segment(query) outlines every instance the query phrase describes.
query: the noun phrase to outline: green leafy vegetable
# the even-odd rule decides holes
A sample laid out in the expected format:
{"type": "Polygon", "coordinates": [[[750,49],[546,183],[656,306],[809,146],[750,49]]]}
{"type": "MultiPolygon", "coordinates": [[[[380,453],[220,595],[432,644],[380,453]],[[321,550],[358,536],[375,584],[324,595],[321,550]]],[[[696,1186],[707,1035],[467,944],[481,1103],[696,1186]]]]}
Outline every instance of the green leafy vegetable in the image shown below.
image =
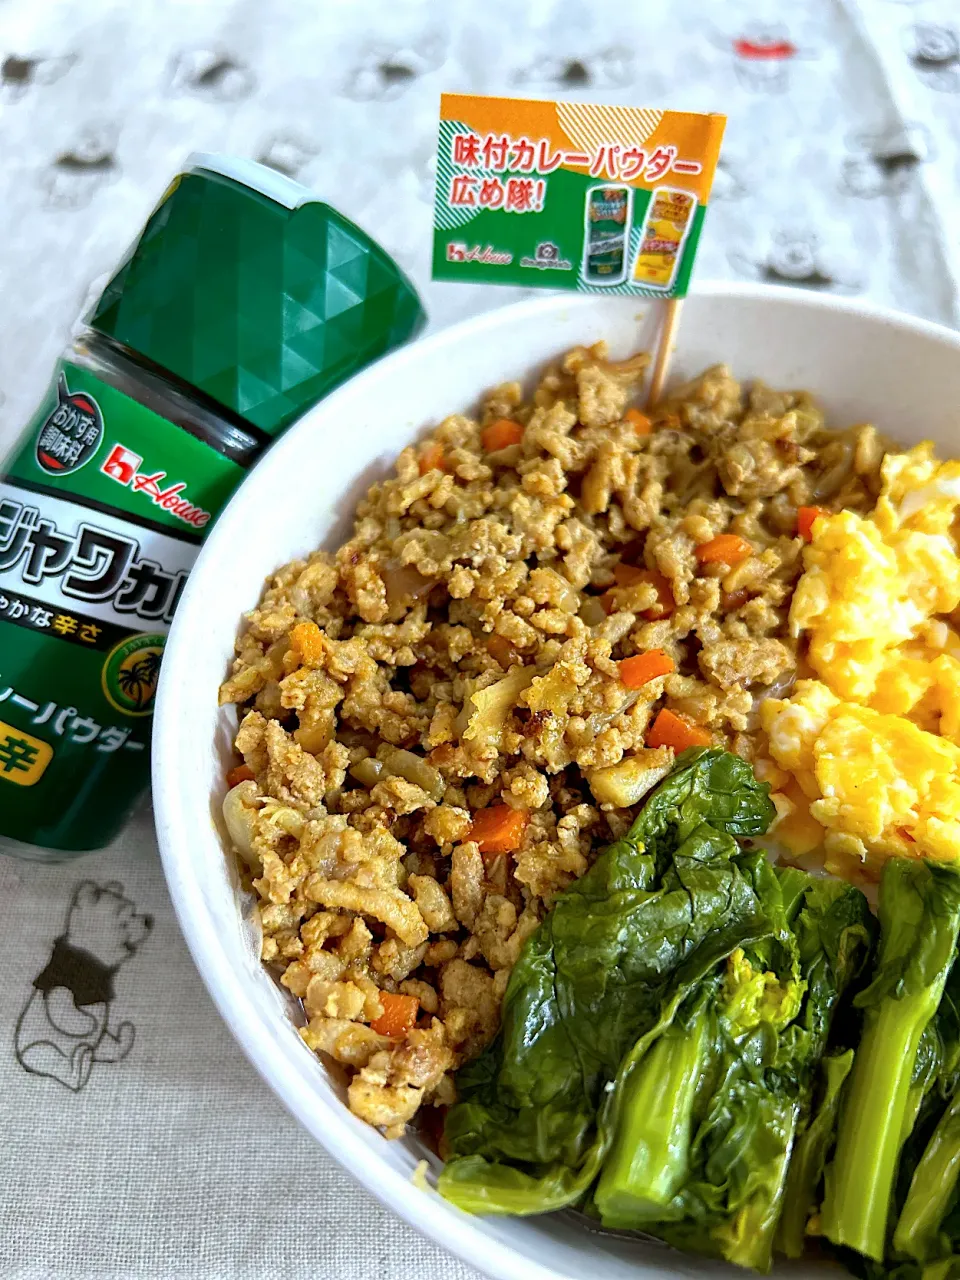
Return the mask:
{"type": "Polygon", "coordinates": [[[777,1020],[762,1017],[751,1027],[737,1026],[737,1007],[725,1002],[722,992],[718,1002],[718,1031],[702,1098],[695,1114],[696,1128],[691,1145],[688,1177],[662,1221],[649,1229],[675,1245],[743,1265],[768,1270],[786,1172],[802,1102],[796,1080],[786,1078],[773,1082],[780,1047],[777,1020]]]}
{"type": "Polygon", "coordinates": [[[620,1102],[621,1118],[594,1195],[594,1204],[605,1226],[642,1229],[645,1224],[658,1222],[671,1215],[671,1203],[687,1177],[694,1106],[710,1042],[717,1033],[709,1000],[699,998],[686,1016],[680,1013],[625,1079],[620,1102]]]}
{"type": "MultiPolygon", "coordinates": [[[[792,920],[800,957],[800,970],[807,987],[804,1005],[792,1035],[802,1038],[800,1049],[810,1064],[816,1061],[825,1051],[838,1005],[865,971],[872,954],[878,930],[865,896],[851,885],[835,880],[804,876],[807,882],[792,920]]],[[[792,883],[801,872],[793,870],[780,874],[781,885],[792,883]]]]}
{"type": "Polygon", "coordinates": [[[767,791],[744,761],[714,748],[684,753],[671,774],[654,792],[626,837],[606,850],[586,874],[561,895],[536,934],[528,940],[507,986],[499,1036],[478,1059],[458,1074],[459,1103],[448,1113],[446,1138],[452,1153],[438,1183],[443,1194],[462,1207],[479,1212],[536,1213],[574,1202],[590,1187],[610,1144],[620,1092],[603,1096],[631,1050],[640,1058],[672,1020],[682,1000],[734,950],[782,932],[782,907],[775,875],[760,852],[741,850],[734,837],[763,834],[774,813],[767,791]],[[772,901],[779,918],[768,912],[772,901]]]}
{"type": "Polygon", "coordinates": [[[793,898],[802,893],[793,922],[801,957],[801,971],[807,982],[806,1003],[796,1026],[789,1033],[798,1037],[797,1049],[807,1066],[805,1086],[820,1095],[800,1129],[788,1172],[778,1236],[779,1246],[788,1257],[800,1257],[803,1251],[809,1220],[819,1206],[818,1195],[827,1159],[834,1142],[842,1090],[853,1063],[849,1004],[847,1008],[847,1035],[839,1037],[847,1051],[825,1055],[839,1005],[853,991],[872,954],[878,929],[862,893],[836,880],[815,879],[790,868],[779,875],[785,898],[793,898]],[[810,1070],[816,1070],[816,1080],[811,1079],[810,1070]]]}
{"type": "Polygon", "coordinates": [[[837,1245],[846,1246],[878,1262],[884,1258],[888,1232],[888,1218],[901,1148],[916,1095],[911,1093],[922,1035],[936,1014],[955,954],[960,923],[960,872],[954,866],[893,858],[883,868],[879,904],[881,940],[874,982],[856,999],[864,1011],[864,1028],[841,1111],[835,1158],[828,1170],[821,1219],[823,1233],[837,1245]]]}
{"type": "MultiPolygon", "coordinates": [[[[689,1152],[689,1177],[659,1224],[648,1229],[685,1248],[765,1271],[770,1268],[778,1225],[788,1199],[787,1185],[794,1147],[805,1140],[814,1086],[837,1006],[865,966],[872,948],[874,927],[865,897],[851,886],[789,871],[779,873],[784,917],[792,926],[790,937],[795,960],[786,979],[777,973],[778,959],[769,939],[759,944],[752,954],[732,953],[717,1000],[717,1032],[695,1112],[696,1128],[689,1152]]],[[[814,1205],[822,1165],[812,1144],[808,1152],[807,1177],[795,1187],[800,1199],[792,1229],[802,1236],[814,1205]]],[[[833,1117],[822,1107],[818,1117],[824,1143],[829,1144],[833,1117]]]]}
{"type": "Polygon", "coordinates": [[[804,876],[803,872],[788,869],[781,873],[781,889],[789,900],[801,895],[792,924],[800,951],[800,969],[807,983],[804,1010],[786,1036],[796,1038],[795,1054],[805,1095],[805,1113],[787,1174],[778,1239],[787,1257],[801,1257],[809,1219],[818,1206],[818,1189],[835,1135],[842,1088],[855,1058],[850,1050],[825,1056],[839,1004],[850,993],[866,968],[876,940],[877,926],[863,893],[841,882],[804,876]],[[819,1083],[819,1100],[813,1108],[809,1101],[819,1083]]]}
{"type": "Polygon", "coordinates": [[[956,1200],[957,1182],[960,1175],[960,1095],[955,1095],[940,1120],[913,1174],[906,1200],[898,1220],[893,1240],[894,1249],[897,1253],[910,1256],[921,1262],[931,1261],[953,1253],[953,1241],[941,1231],[941,1226],[950,1208],[956,1200]]]}
{"type": "Polygon", "coordinates": [[[804,1251],[808,1224],[819,1205],[818,1194],[829,1152],[834,1141],[842,1089],[852,1067],[854,1055],[853,1049],[822,1059],[823,1094],[808,1125],[798,1139],[791,1159],[785,1190],[783,1211],[778,1232],[778,1246],[787,1257],[800,1258],[804,1251]]]}
{"type": "Polygon", "coordinates": [[[960,1095],[957,1090],[960,1049],[960,1020],[957,1013],[960,996],[960,963],[954,960],[936,1013],[923,1031],[909,1091],[891,1220],[896,1222],[891,1249],[896,1256],[908,1256],[928,1268],[960,1251],[960,1216],[957,1173],[960,1168],[960,1095]]]}
{"type": "Polygon", "coordinates": [[[447,1117],[446,1138],[451,1154],[438,1183],[444,1195],[468,1211],[523,1215],[580,1204],[606,1227],[643,1231],[676,1246],[760,1270],[771,1267],[775,1244],[790,1258],[800,1258],[810,1235],[821,1235],[864,1280],[960,1280],[960,868],[896,858],[885,865],[880,891],[879,929],[862,892],[843,882],[772,867],[760,851],[737,842],[763,833],[774,814],[766,790],[739,758],[709,748],[687,753],[649,799],[627,835],[602,853],[588,873],[563,893],[523,951],[508,983],[499,1037],[457,1077],[460,1100],[447,1117]]]}

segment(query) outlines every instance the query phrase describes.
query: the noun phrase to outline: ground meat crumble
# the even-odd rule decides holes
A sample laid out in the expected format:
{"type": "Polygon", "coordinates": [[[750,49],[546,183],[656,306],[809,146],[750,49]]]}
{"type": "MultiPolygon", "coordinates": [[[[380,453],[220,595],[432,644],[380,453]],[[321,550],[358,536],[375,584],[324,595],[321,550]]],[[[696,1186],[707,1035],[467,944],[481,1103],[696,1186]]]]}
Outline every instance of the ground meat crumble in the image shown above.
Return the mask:
{"type": "Polygon", "coordinates": [[[831,433],[807,393],[742,387],[719,365],[674,392],[647,417],[636,409],[649,357],[612,362],[602,345],[575,349],[545,373],[527,400],[516,382],[490,392],[477,419],[455,414],[399,456],[394,476],[372,487],[358,509],[352,538],[335,552],[319,551],[276,572],[247,620],[220,701],[241,707],[235,747],[244,764],[232,771],[223,814],[260,904],[263,959],[304,1007],[304,1042],[348,1068],[350,1109],[396,1137],[424,1103],[443,1108],[455,1098],[454,1072],[494,1036],[511,967],[557,893],[585,871],[601,848],[628,828],[645,793],[671,768],[672,748],[648,745],[652,721],[664,706],[748,759],[756,753],[756,703],[771,688],[781,695],[796,677],[798,655],[785,627],[790,598],[802,568],[796,509],[819,501],[867,511],[875,500],[882,443],[867,425],[831,433]],[[662,648],[675,669],[632,689],[618,678],[621,660],[662,648]],[[509,849],[479,835],[475,815],[497,806],[513,811],[509,849]],[[697,556],[719,534],[738,534],[750,547],[735,565],[697,556]]]}

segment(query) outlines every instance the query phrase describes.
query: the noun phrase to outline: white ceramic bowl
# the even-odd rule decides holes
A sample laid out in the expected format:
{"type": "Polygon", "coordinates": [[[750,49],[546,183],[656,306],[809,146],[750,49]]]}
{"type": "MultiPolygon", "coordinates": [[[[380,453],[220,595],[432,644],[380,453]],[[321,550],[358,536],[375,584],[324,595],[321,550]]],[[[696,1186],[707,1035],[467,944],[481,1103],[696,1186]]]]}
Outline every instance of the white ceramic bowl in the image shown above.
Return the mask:
{"type": "MultiPolygon", "coordinates": [[[[367,1188],[416,1227],[496,1280],[624,1280],[661,1273],[698,1276],[721,1269],[668,1251],[589,1231],[565,1215],[523,1220],[471,1218],[410,1183],[422,1151],[413,1139],[391,1143],[350,1115],[337,1086],[298,1037],[285,996],[261,968],[241,919],[231,861],[224,851],[220,811],[237,712],[217,707],[217,689],[227,670],[241,615],[257,601],[264,578],[278,566],[323,544],[333,549],[347,535],[356,499],[373,479],[385,474],[401,448],[449,413],[471,408],[485,389],[503,380],[533,376],[543,363],[573,345],[608,338],[615,356],[652,345],[657,319],[656,305],[625,297],[551,295],[474,318],[397,352],[328,396],[275,445],[237,492],[207,540],[180,605],[164,658],[153,744],[153,789],[159,840],[169,887],[184,935],[211,995],[245,1053],[295,1117],[367,1188]]],[[[761,377],[774,387],[808,387],[819,396],[836,426],[868,419],[904,443],[932,437],[945,455],[960,454],[960,336],[939,327],[857,304],[783,288],[704,286],[686,301],[672,372],[688,376],[713,362],[726,361],[740,378],[761,377]]]]}

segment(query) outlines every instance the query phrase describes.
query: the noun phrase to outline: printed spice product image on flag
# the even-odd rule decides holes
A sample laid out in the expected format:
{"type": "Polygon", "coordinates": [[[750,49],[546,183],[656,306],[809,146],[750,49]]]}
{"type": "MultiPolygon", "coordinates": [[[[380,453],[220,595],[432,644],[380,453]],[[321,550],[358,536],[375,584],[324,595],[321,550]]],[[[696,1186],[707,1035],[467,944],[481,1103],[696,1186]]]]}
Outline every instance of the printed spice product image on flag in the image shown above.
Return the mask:
{"type": "Polygon", "coordinates": [[[441,96],[435,212],[433,278],[440,280],[607,292],[673,298],[686,296],[726,120],[723,115],[455,94],[441,96]]]}

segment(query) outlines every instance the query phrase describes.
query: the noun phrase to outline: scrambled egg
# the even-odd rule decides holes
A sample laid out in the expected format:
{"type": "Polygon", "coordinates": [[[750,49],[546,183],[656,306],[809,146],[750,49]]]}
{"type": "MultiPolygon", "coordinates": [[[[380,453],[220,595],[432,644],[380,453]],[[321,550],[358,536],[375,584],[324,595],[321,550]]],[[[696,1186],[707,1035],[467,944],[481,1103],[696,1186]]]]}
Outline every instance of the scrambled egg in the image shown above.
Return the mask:
{"type": "Polygon", "coordinates": [[[774,833],[791,852],[802,854],[823,847],[827,869],[843,876],[859,868],[873,874],[885,857],[904,854],[950,860],[960,856],[960,639],[949,616],[960,607],[960,560],[955,532],[960,502],[960,462],[938,463],[928,443],[906,453],[887,455],[882,468],[882,492],[869,518],[846,511],[817,518],[791,608],[790,629],[809,640],[808,662],[818,679],[800,681],[790,698],[763,703],[760,722],[768,737],[770,761],[762,761],[757,772],[771,782],[779,817],[774,833]]]}

